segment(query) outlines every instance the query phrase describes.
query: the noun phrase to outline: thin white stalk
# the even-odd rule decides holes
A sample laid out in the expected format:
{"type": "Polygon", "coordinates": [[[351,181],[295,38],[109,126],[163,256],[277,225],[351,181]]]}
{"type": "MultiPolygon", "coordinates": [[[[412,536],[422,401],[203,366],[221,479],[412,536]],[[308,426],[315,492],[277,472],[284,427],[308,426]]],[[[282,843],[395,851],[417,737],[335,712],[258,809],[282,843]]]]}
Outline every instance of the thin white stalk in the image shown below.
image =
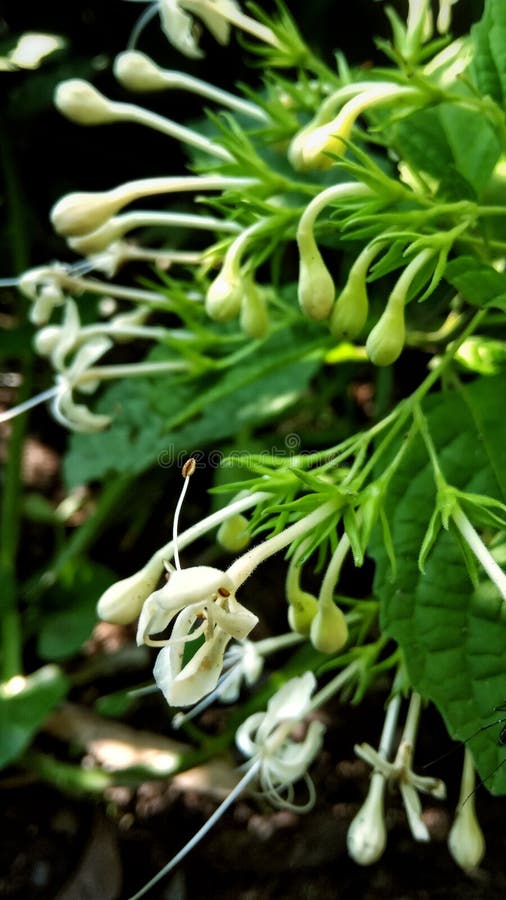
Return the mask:
{"type": "Polygon", "coordinates": [[[499,565],[494,559],[462,509],[457,505],[452,514],[453,521],[471,550],[474,554],[491,580],[495,584],[500,594],[502,599],[506,601],[506,576],[499,565]]]}
{"type": "Polygon", "coordinates": [[[161,305],[166,299],[163,295],[158,293],[135,288],[129,288],[111,283],[99,281],[94,279],[74,278],[70,276],[64,275],[60,279],[61,286],[70,290],[81,291],[102,294],[102,295],[153,305],[151,304],[161,305]]]}
{"type": "Polygon", "coordinates": [[[12,408],[1,413],[0,414],[0,423],[3,423],[12,419],[49,400],[53,398],[59,393],[60,387],[58,386],[54,386],[32,397],[12,408]]]}
{"type": "Polygon", "coordinates": [[[266,112],[255,104],[203,80],[179,71],[159,69],[167,88],[186,90],[216,102],[223,106],[265,123],[270,120],[266,112]]]}
{"type": "Polygon", "coordinates": [[[401,704],[401,698],[400,694],[396,694],[390,701],[388,705],[379,745],[378,750],[378,755],[387,761],[391,757],[397,725],[401,704]]]}
{"type": "Polygon", "coordinates": [[[110,107],[116,121],[128,121],[147,126],[179,141],[225,161],[230,162],[233,158],[228,150],[199,133],[156,113],[147,110],[134,104],[110,102],[110,107]]]}
{"type": "Polygon", "coordinates": [[[253,780],[257,775],[261,765],[261,760],[257,759],[239,782],[206,822],[177,854],[146,884],[127,900],[138,900],[142,897],[156,884],[178,865],[206,835],[219,820],[225,812],[253,780]]]}

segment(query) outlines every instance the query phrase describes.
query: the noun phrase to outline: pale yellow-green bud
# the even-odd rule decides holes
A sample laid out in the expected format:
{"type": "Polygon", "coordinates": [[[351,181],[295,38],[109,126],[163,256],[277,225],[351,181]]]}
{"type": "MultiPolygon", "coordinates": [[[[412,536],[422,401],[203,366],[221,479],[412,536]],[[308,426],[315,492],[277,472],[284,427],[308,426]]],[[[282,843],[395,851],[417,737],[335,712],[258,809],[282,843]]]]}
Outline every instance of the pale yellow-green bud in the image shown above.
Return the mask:
{"type": "Polygon", "coordinates": [[[367,321],[368,309],[368,300],[365,279],[356,277],[351,273],[333,308],[329,323],[330,332],[336,340],[353,340],[359,336],[367,321]]]}
{"type": "Polygon", "coordinates": [[[359,336],[366,323],[369,305],[366,284],[367,274],[370,264],[381,248],[381,244],[377,243],[366,247],[356,258],[349,272],[346,283],[337,300],[332,312],[329,325],[332,336],[337,340],[353,340],[359,336]]]}
{"type": "Polygon", "coordinates": [[[112,218],[100,227],[95,230],[80,237],[76,237],[68,239],[68,245],[74,250],[84,256],[89,256],[92,254],[98,253],[107,248],[122,235],[123,230],[117,219],[112,218]]]}
{"type": "Polygon", "coordinates": [[[111,102],[100,93],[95,87],[85,80],[74,78],[62,82],[57,86],[54,97],[54,102],[58,110],[69,119],[81,125],[96,125],[103,124],[113,121],[116,117],[111,108],[111,102]]]}
{"type": "Polygon", "coordinates": [[[156,558],[152,558],[143,568],[134,574],[111,585],[100,598],[97,605],[97,615],[103,620],[115,624],[128,624],[132,622],[138,617],[144,603],[151,593],[155,590],[163,570],[163,564],[156,558]]]}
{"type": "Polygon", "coordinates": [[[318,603],[319,607],[312,621],[310,629],[310,638],[313,645],[318,651],[329,654],[336,653],[344,646],[348,638],[348,627],[343,613],[339,607],[329,603],[318,603]]]}
{"type": "Polygon", "coordinates": [[[125,199],[112,192],[77,192],[64,195],[53,207],[50,215],[51,221],[56,232],[64,236],[78,236],[97,229],[124,205],[125,199]]]}
{"type": "Polygon", "coordinates": [[[404,302],[395,298],[392,303],[392,294],[379,320],[370,333],[367,339],[366,346],[368,357],[375,366],[388,366],[394,363],[401,354],[405,340],[405,315],[404,302]]]}
{"type": "Polygon", "coordinates": [[[250,544],[251,537],[248,531],[248,520],[241,514],[236,514],[231,516],[222,523],[217,532],[217,540],[224,549],[231,553],[240,553],[250,544]]]}
{"type": "Polygon", "coordinates": [[[61,326],[46,326],[35,334],[33,341],[35,352],[41,356],[46,357],[50,356],[58,344],[60,339],[62,329],[61,326]]]}
{"type": "Polygon", "coordinates": [[[289,598],[288,621],[291,629],[296,632],[305,636],[309,636],[312,622],[318,611],[318,600],[312,595],[300,589],[292,592],[289,598]]]}
{"type": "Polygon", "coordinates": [[[299,304],[303,312],[309,317],[316,320],[323,320],[329,317],[334,303],[335,293],[335,288],[333,280],[324,262],[311,231],[310,233],[299,233],[298,240],[300,259],[298,287],[298,296],[299,304]]]}
{"type": "Polygon", "coordinates": [[[256,339],[260,339],[266,336],[269,330],[269,317],[266,303],[262,294],[252,279],[248,278],[245,282],[240,317],[240,322],[241,330],[249,337],[256,339]]]}
{"type": "Polygon", "coordinates": [[[327,154],[332,154],[340,156],[345,153],[346,145],[342,138],[349,139],[356,116],[340,116],[331,122],[314,129],[306,135],[300,149],[302,168],[306,170],[327,170],[333,165],[333,159],[327,154]]]}
{"type": "Polygon", "coordinates": [[[237,266],[228,264],[226,259],[220,272],[210,286],[206,295],[205,308],[210,318],[219,322],[224,322],[234,319],[239,315],[244,295],[244,279],[237,266]]]}
{"type": "Polygon", "coordinates": [[[137,92],[146,92],[162,90],[166,88],[166,78],[162,70],[146,54],[133,50],[122,52],[117,56],[114,63],[114,72],[115,76],[122,86],[129,90],[137,92]]]}

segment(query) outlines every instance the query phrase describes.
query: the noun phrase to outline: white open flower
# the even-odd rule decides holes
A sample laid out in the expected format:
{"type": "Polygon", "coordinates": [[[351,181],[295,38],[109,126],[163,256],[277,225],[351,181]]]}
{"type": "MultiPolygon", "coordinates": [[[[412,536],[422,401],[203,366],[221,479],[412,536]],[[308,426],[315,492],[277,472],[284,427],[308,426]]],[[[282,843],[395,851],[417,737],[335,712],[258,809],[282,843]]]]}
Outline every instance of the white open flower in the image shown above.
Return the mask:
{"type": "Polygon", "coordinates": [[[171,44],[178,50],[190,58],[202,58],[203,54],[198,45],[201,30],[194,17],[200,19],[220,44],[227,44],[230,38],[231,25],[225,15],[238,10],[237,4],[232,0],[216,0],[212,3],[191,3],[191,14],[185,10],[185,0],[157,0],[151,3],[139,21],[130,40],[130,45],[134,46],[145,24],[158,12],[162,29],[171,44]]]}
{"type": "Polygon", "coordinates": [[[225,572],[208,566],[197,566],[187,569],[172,571],[166,585],[150,595],[144,604],[139,620],[137,642],[163,647],[157,659],[154,670],[155,679],[170,705],[186,706],[197,702],[216,687],[223,665],[224,652],[231,639],[244,640],[257,622],[258,618],[236,600],[234,583],[225,572]],[[163,631],[176,618],[170,639],[155,641],[149,636],[163,631]],[[185,662],[185,645],[203,639],[189,660],[185,662]]]}
{"type": "Polygon", "coordinates": [[[236,734],[236,743],[239,749],[248,759],[247,766],[258,768],[258,777],[263,791],[273,805],[299,810],[306,810],[312,807],[315,797],[314,785],[307,771],[321,748],[325,726],[316,720],[310,723],[304,739],[300,742],[294,741],[291,736],[293,729],[311,710],[311,696],[316,686],[315,676],[307,671],[304,675],[291,679],[270,699],[266,713],[254,713],[240,726],[236,734]],[[293,804],[294,783],[303,778],[310,792],[308,801],[303,807],[293,804]]]}

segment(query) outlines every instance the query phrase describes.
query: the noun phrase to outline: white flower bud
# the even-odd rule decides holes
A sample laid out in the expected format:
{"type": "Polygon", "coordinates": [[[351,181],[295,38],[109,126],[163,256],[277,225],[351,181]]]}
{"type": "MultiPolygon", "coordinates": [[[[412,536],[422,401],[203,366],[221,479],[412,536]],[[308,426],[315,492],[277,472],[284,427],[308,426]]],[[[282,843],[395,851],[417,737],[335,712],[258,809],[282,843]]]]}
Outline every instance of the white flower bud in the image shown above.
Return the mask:
{"type": "Polygon", "coordinates": [[[114,63],[114,72],[115,76],[122,86],[129,90],[136,92],[145,92],[163,90],[166,86],[166,78],[162,70],[146,55],[138,51],[130,50],[122,53],[117,56],[114,63]]]}
{"type": "Polygon", "coordinates": [[[116,624],[128,624],[132,622],[138,617],[142,607],[146,600],[155,589],[163,570],[162,562],[155,558],[147,563],[143,568],[128,578],[120,580],[109,587],[99,599],[97,607],[97,614],[102,620],[116,624]]]}
{"type": "Polygon", "coordinates": [[[62,82],[57,86],[54,97],[54,102],[58,110],[69,119],[81,125],[98,125],[114,121],[116,117],[112,103],[98,91],[93,85],[82,79],[74,78],[62,82]]]}
{"type": "Polygon", "coordinates": [[[368,795],[365,802],[353,820],[348,830],[347,837],[347,843],[348,853],[355,862],[363,866],[371,865],[380,859],[385,849],[387,840],[383,806],[385,787],[385,777],[380,773],[376,772],[372,774],[368,795]]]}
{"type": "Polygon", "coordinates": [[[341,609],[333,604],[323,603],[318,603],[318,610],[311,623],[310,630],[310,638],[313,645],[318,651],[329,654],[338,652],[345,644],[348,638],[348,629],[345,617],[341,609]]]}
{"type": "Polygon", "coordinates": [[[53,207],[50,214],[50,218],[56,232],[64,236],[78,236],[97,229],[121,208],[126,201],[123,196],[109,192],[75,192],[66,195],[59,200],[53,207]]]}
{"type": "Polygon", "coordinates": [[[53,353],[59,342],[61,334],[61,326],[48,326],[43,328],[35,334],[33,341],[35,351],[39,356],[48,357],[53,353]]]}

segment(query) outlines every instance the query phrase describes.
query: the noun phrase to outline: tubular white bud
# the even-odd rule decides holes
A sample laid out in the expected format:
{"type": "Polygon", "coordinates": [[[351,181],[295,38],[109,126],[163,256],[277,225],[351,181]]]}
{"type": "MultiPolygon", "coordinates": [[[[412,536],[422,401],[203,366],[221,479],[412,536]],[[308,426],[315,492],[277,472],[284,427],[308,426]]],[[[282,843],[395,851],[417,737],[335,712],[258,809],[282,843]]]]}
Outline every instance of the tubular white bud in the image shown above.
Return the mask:
{"type": "Polygon", "coordinates": [[[115,624],[128,624],[134,621],[139,615],[144,603],[155,589],[163,570],[163,565],[161,561],[154,557],[140,570],[132,575],[113,584],[106,590],[99,600],[97,606],[97,615],[103,620],[115,624]]]}
{"type": "Polygon", "coordinates": [[[90,83],[82,79],[74,78],[62,82],[57,86],[54,97],[54,102],[58,110],[69,119],[81,125],[96,125],[103,124],[116,120],[116,115],[111,102],[105,97],[90,83]]]}
{"type": "Polygon", "coordinates": [[[146,92],[162,90],[167,87],[166,80],[163,72],[152,59],[138,51],[130,50],[122,53],[117,56],[114,63],[114,74],[120,84],[128,90],[140,92],[146,92]]]}

